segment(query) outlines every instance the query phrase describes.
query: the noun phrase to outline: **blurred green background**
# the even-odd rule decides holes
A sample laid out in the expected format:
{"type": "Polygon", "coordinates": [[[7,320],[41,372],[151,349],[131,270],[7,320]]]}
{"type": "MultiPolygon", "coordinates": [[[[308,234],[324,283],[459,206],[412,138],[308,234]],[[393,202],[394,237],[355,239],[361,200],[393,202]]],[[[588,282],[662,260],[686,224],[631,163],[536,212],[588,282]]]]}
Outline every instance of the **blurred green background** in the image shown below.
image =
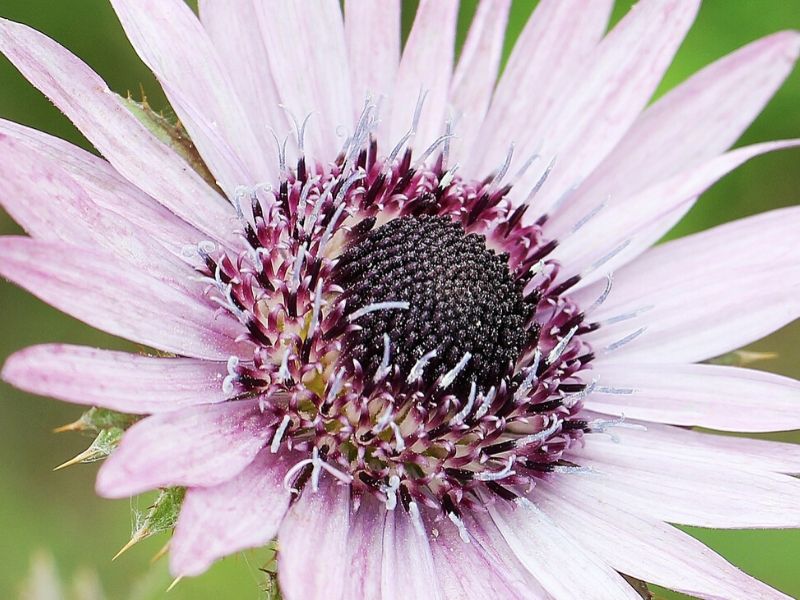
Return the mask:
{"type": "MultiPolygon", "coordinates": [[[[16,597],[29,571],[32,556],[42,549],[53,556],[65,585],[92,591],[97,576],[108,598],[161,598],[170,580],[163,559],[151,567],[150,559],[167,540],[163,535],[145,541],[112,564],[110,560],[131,534],[131,506],[146,508],[149,498],[130,501],[109,501],[94,497],[93,486],[96,465],[83,465],[53,473],[52,467],[84,450],[90,440],[77,434],[51,434],[52,428],[76,419],[82,409],[54,401],[26,395],[0,382],[0,598],[16,597]]],[[[0,16],[28,24],[59,41],[98,71],[116,92],[145,90],[152,105],[158,109],[166,105],[158,85],[130,48],[107,0],[1,0],[0,16]]],[[[764,0],[754,1],[706,0],[695,24],[658,93],[662,93],[713,60],[758,37],[786,28],[800,29],[800,0],[764,0]]],[[[800,151],[793,150],[758,158],[722,180],[700,200],[697,206],[672,235],[679,235],[776,207],[797,204],[800,197],[800,151]]],[[[0,363],[15,350],[31,344],[58,341],[117,348],[130,346],[66,317],[5,282],[0,282],[0,363]]],[[[800,596],[800,531],[712,531],[692,529],[692,533],[746,571],[793,596],[800,596]]],[[[90,147],[73,126],[4,60],[0,58],[0,117],[20,122],[90,147]]],[[[181,582],[167,597],[176,599],[261,598],[260,554],[248,553],[225,559],[204,576],[181,582]]],[[[798,69],[743,137],[738,144],[800,136],[800,73],[798,69]]],[[[800,323],[796,323],[751,346],[750,350],[778,352],[780,357],[758,365],[764,369],[800,378],[800,323]]],[[[514,2],[507,51],[536,3],[526,0],[514,2]]],[[[459,27],[459,44],[463,41],[476,2],[464,1],[459,27]]],[[[0,210],[0,234],[17,234],[20,229],[0,210]]],[[[416,2],[404,2],[404,30],[408,31],[416,2]]],[[[800,442],[800,433],[785,433],[765,437],[800,442]]],[[[630,6],[628,0],[617,5],[615,20],[630,6]]],[[[679,596],[659,591],[660,596],[675,598],[679,596]]]]}

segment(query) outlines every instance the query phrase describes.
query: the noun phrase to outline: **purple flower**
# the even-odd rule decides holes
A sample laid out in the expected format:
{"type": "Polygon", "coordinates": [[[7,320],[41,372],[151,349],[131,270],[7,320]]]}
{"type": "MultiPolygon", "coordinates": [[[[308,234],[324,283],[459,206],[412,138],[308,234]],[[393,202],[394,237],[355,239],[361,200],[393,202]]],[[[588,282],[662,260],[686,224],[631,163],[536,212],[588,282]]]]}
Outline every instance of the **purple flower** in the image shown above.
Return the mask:
{"type": "Polygon", "coordinates": [[[755,42],[705,69],[652,105],[645,107],[694,18],[698,1],[644,0],[605,36],[611,1],[541,1],[496,84],[509,1],[482,1],[457,65],[453,61],[457,2],[424,0],[401,54],[398,2],[347,1],[343,20],[336,0],[301,2],[200,0],[200,21],[181,0],[112,0],[130,41],[159,79],[196,152],[194,162],[156,135],[88,67],[51,40],[20,24],[0,20],[0,50],[86,134],[105,160],[24,126],[0,121],[0,202],[31,236],[0,239],[0,274],[75,318],[161,352],[148,356],[61,345],[30,347],[9,358],[2,377],[20,389],[142,416],[98,472],[97,493],[120,498],[168,485],[188,488],[170,547],[174,575],[198,575],[224,555],[279,539],[279,578],[286,598],[638,598],[621,573],[701,597],[782,598],[668,523],[727,528],[800,527],[800,446],[694,432],[684,426],[761,433],[800,427],[800,383],[774,374],[703,363],[765,335],[800,316],[800,209],[774,211],[651,248],[718,178],[760,153],[799,144],[795,139],[728,150],[789,73],[800,50],[799,34],[785,31],[755,42]]]}

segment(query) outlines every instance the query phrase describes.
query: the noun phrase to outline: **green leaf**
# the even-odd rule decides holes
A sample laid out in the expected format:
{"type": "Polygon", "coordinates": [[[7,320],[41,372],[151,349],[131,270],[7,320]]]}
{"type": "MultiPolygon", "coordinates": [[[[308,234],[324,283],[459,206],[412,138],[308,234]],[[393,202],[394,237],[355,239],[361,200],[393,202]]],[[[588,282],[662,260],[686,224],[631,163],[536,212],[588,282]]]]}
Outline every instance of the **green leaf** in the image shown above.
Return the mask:
{"type": "Polygon", "coordinates": [[[211,186],[219,191],[219,188],[214,177],[206,165],[187,132],[179,121],[173,122],[162,114],[155,112],[144,97],[141,102],[134,101],[132,97],[120,97],[134,116],[154,135],[162,142],[171,148],[187,162],[192,169],[196,172],[211,186]]]}

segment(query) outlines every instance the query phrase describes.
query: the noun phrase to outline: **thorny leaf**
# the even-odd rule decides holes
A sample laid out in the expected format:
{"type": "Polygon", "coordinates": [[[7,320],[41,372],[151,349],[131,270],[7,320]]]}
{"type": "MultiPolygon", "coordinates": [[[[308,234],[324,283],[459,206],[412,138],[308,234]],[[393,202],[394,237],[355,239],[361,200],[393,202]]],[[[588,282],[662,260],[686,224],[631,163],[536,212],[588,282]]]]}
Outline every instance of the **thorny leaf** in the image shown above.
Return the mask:
{"type": "Polygon", "coordinates": [[[111,427],[110,428],[101,430],[93,442],[88,448],[71,459],[55,468],[54,470],[59,470],[75,464],[95,462],[107,457],[118,445],[124,431],[121,427],[111,427]]]}
{"type": "Polygon", "coordinates": [[[654,600],[654,595],[649,589],[647,583],[627,575],[621,573],[621,575],[632,588],[645,600],[654,600]]]}
{"type": "Polygon", "coordinates": [[[200,155],[190,137],[180,122],[173,122],[162,114],[154,111],[143,94],[141,103],[136,101],[129,95],[122,98],[130,111],[147,129],[161,141],[172,149],[184,159],[194,171],[198,173],[210,186],[220,191],[216,181],[200,155]]]}
{"type": "Polygon", "coordinates": [[[134,513],[134,531],[129,542],[120,550],[114,558],[115,559],[137,543],[153,535],[170,530],[174,527],[185,495],[185,488],[181,487],[163,488],[153,503],[144,513],[134,513]]]}
{"type": "Polygon", "coordinates": [[[105,409],[94,407],[83,413],[79,419],[74,422],[55,429],[55,432],[76,431],[82,431],[98,433],[104,430],[113,428],[126,429],[136,422],[140,417],[105,409]]]}
{"type": "Polygon", "coordinates": [[[753,363],[772,359],[777,357],[777,353],[769,352],[757,352],[738,350],[705,361],[706,363],[718,365],[744,367],[753,363]]]}

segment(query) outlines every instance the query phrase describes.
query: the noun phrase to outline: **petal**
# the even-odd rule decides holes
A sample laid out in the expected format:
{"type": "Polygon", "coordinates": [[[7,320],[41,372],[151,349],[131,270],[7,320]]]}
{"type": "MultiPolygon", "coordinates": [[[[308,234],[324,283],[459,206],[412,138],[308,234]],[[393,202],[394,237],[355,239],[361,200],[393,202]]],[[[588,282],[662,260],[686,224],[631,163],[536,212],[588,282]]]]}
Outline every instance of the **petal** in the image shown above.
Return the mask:
{"type": "Polygon", "coordinates": [[[350,522],[347,543],[348,558],[347,563],[349,567],[348,574],[344,579],[343,599],[381,600],[381,572],[383,556],[383,533],[386,514],[385,505],[368,493],[361,496],[359,509],[350,515],[350,522]]]}
{"type": "Polygon", "coordinates": [[[181,0],[110,0],[132,45],[142,60],[154,73],[162,84],[172,106],[189,133],[193,142],[225,191],[230,195],[238,185],[247,185],[262,181],[276,174],[278,165],[275,147],[266,135],[256,136],[236,95],[229,75],[224,69],[208,36],[187,4],[181,0]],[[207,134],[213,130],[233,151],[230,156],[218,152],[219,141],[207,134]],[[243,175],[250,178],[243,181],[243,175]]]}
{"type": "Polygon", "coordinates": [[[283,484],[283,477],[291,466],[291,457],[275,455],[268,450],[262,450],[248,467],[228,481],[212,487],[194,487],[187,490],[173,537],[170,542],[170,572],[177,577],[199,575],[205,571],[218,559],[245,549],[262,546],[275,536],[288,507],[291,494],[283,484]]]}
{"type": "Polygon", "coordinates": [[[766,470],[779,473],[792,474],[800,474],[800,444],[779,442],[727,435],[718,435],[690,430],[682,427],[676,427],[651,423],[645,423],[646,431],[627,430],[615,432],[616,436],[624,435],[630,444],[639,443],[645,446],[653,444],[655,439],[660,446],[679,454],[688,455],[686,460],[695,460],[699,457],[713,461],[727,460],[732,466],[759,472],[766,470]]]}
{"type": "Polygon", "coordinates": [[[417,530],[408,514],[399,509],[387,512],[383,540],[384,555],[382,577],[383,600],[404,600],[410,598],[424,598],[428,600],[440,600],[444,598],[439,581],[427,534],[417,530]]]}
{"type": "MultiPolygon", "coordinates": [[[[694,20],[700,0],[643,0],[636,5],[604,39],[576,77],[579,83],[547,120],[547,127],[542,136],[542,155],[547,158],[543,165],[556,158],[555,168],[533,201],[536,211],[528,211],[527,216],[534,220],[540,215],[549,213],[565,193],[590,174],[623,137],[649,101],[694,20]]],[[[523,202],[542,172],[542,168],[530,170],[519,182],[514,200],[523,202]]]]}
{"type": "Polygon", "coordinates": [[[333,600],[344,599],[343,591],[348,570],[346,544],[348,537],[350,506],[350,487],[342,485],[328,477],[322,479],[318,490],[313,490],[309,484],[284,519],[279,531],[280,558],[278,565],[279,581],[286,598],[309,600],[333,600]]]}
{"type": "Polygon", "coordinates": [[[582,225],[573,223],[573,229],[552,255],[561,263],[564,278],[580,272],[582,280],[574,289],[586,286],[634,259],[660,239],[689,211],[697,197],[722,177],[752,158],[765,153],[800,145],[800,140],[786,140],[757,144],[733,150],[660,182],[623,201],[606,205],[600,199],[595,207],[599,212],[582,225]]]}
{"type": "Polygon", "coordinates": [[[268,61],[266,57],[267,51],[258,21],[254,3],[250,0],[199,0],[199,17],[218,54],[220,62],[232,81],[233,88],[240,101],[250,128],[266,147],[264,156],[271,163],[263,165],[272,177],[278,176],[276,146],[273,142],[272,132],[282,136],[289,130],[289,119],[286,110],[281,107],[280,95],[268,61]]]}
{"type": "Polygon", "coordinates": [[[429,529],[436,529],[437,535],[431,537],[430,544],[438,578],[441,585],[443,597],[450,600],[459,600],[470,599],[479,600],[495,597],[511,600],[533,597],[532,590],[523,588],[508,579],[508,571],[506,565],[493,559],[494,557],[482,548],[479,539],[472,536],[472,530],[468,528],[469,542],[464,541],[455,525],[446,520],[439,522],[429,520],[429,529]]]}
{"type": "Polygon", "coordinates": [[[685,169],[708,160],[730,147],[760,112],[791,71],[800,51],[800,35],[796,32],[782,32],[758,40],[712,64],[678,86],[645,111],[613,151],[546,225],[548,234],[557,237],[563,235],[571,225],[595,207],[599,200],[605,198],[607,203],[621,201],[659,180],[666,179],[685,169]]]}
{"type": "Polygon", "coordinates": [[[126,265],[107,253],[59,244],[9,236],[0,239],[0,274],[19,285],[49,304],[99,329],[165,351],[194,357],[222,360],[242,352],[243,347],[232,340],[241,332],[241,327],[229,318],[217,315],[214,307],[198,293],[190,293],[181,285],[170,285],[149,276],[136,267],[126,265]]]}
{"type": "Polygon", "coordinates": [[[232,226],[236,212],[188,166],[186,162],[155,137],[128,110],[123,103],[89,67],[49,38],[23,25],[0,19],[0,49],[28,80],[45,94],[78,128],[124,177],[183,219],[217,241],[233,240],[232,226]]]}
{"type": "Polygon", "coordinates": [[[390,135],[390,145],[397,141],[411,129],[420,96],[425,95],[414,138],[414,149],[419,153],[424,152],[444,131],[449,88],[453,68],[455,35],[458,12],[458,0],[421,0],[400,61],[392,104],[390,135]]]}
{"type": "MultiPolygon", "coordinates": [[[[394,84],[400,60],[401,30],[401,9],[399,0],[385,0],[379,3],[372,0],[345,0],[345,31],[352,84],[352,94],[355,116],[358,117],[362,109],[362,103],[369,96],[375,102],[380,104],[380,114],[385,115],[391,114],[391,103],[394,92],[394,84]]],[[[388,123],[382,119],[378,126],[378,138],[383,139],[388,133],[388,123]]]]}
{"type": "Polygon", "coordinates": [[[275,418],[271,413],[261,413],[256,399],[196,407],[155,415],[138,422],[126,431],[120,444],[99,470],[96,485],[97,494],[110,498],[123,498],[163,486],[214,486],[229,480],[241,472],[251,463],[273,433],[275,418]]]}
{"type": "Polygon", "coordinates": [[[283,103],[294,117],[300,121],[313,114],[306,133],[306,149],[321,162],[333,161],[345,140],[337,138],[337,129],[342,128],[349,131],[353,124],[353,106],[342,15],[338,0],[294,0],[287,2],[276,0],[263,0],[254,2],[271,69],[283,103]]]}
{"type": "Polygon", "coordinates": [[[627,513],[610,504],[587,498],[572,486],[560,487],[555,480],[551,485],[537,485],[537,500],[544,511],[559,526],[616,570],[640,579],[699,598],[781,599],[787,597],[744,573],[692,537],[671,526],[656,520],[627,513]]]}
{"type": "Polygon", "coordinates": [[[548,593],[555,599],[593,598],[614,599],[618,598],[641,599],[631,586],[620,576],[601,561],[588,552],[530,501],[521,499],[513,504],[505,502],[497,502],[489,507],[491,517],[519,559],[538,580],[548,593]]]}
{"type": "Polygon", "coordinates": [[[472,146],[465,170],[470,176],[483,177],[503,163],[512,142],[516,144],[517,165],[521,164],[541,145],[543,129],[547,123],[547,118],[564,100],[576,84],[576,76],[588,59],[605,32],[614,0],[597,0],[589,3],[578,0],[542,0],[537,6],[516,43],[498,84],[478,137],[480,143],[472,146]]]}
{"type": "Polygon", "coordinates": [[[511,4],[510,0],[483,0],[478,6],[450,85],[449,100],[454,112],[456,138],[451,141],[452,154],[460,160],[464,160],[471,155],[469,151],[473,146],[488,108],[497,79],[502,54],[509,11],[511,4]]]}
{"type": "Polygon", "coordinates": [[[188,265],[142,231],[123,216],[113,213],[98,206],[83,188],[54,161],[50,160],[13,138],[0,133],[0,203],[8,212],[32,237],[46,241],[58,241],[73,245],[100,248],[142,269],[168,277],[188,278],[194,274],[188,265]]]}
{"type": "Polygon", "coordinates": [[[493,564],[500,566],[506,583],[513,591],[512,598],[539,599],[551,598],[531,572],[522,564],[508,544],[489,514],[483,511],[474,511],[464,513],[463,519],[469,533],[471,541],[479,545],[482,551],[493,564]]]}
{"type": "Polygon", "coordinates": [[[675,444],[662,444],[654,435],[648,445],[621,429],[613,431],[619,443],[598,435],[589,436],[585,448],[572,451],[568,459],[592,469],[592,473],[572,477],[586,493],[637,514],[668,522],[705,527],[732,528],[775,528],[800,526],[800,481],[787,475],[756,471],[748,466],[740,467],[734,456],[727,456],[721,452],[694,452],[677,448],[675,444]]]}
{"type": "Polygon", "coordinates": [[[800,382],[784,377],[754,370],[733,367],[697,364],[687,365],[639,365],[627,363],[596,364],[595,372],[602,387],[584,401],[586,408],[607,414],[678,425],[692,425],[727,431],[755,432],[778,431],[800,429],[800,382]]]}
{"type": "Polygon", "coordinates": [[[2,371],[3,380],[29,392],[83,405],[96,406],[134,414],[145,414],[171,411],[199,404],[209,404],[224,401],[228,395],[222,392],[222,382],[227,373],[225,363],[179,358],[161,358],[68,345],[54,344],[30,347],[16,353],[7,359],[2,371]]]}
{"type": "MultiPolygon", "coordinates": [[[[676,363],[701,361],[743,346],[770,333],[800,316],[800,254],[794,240],[800,224],[800,206],[772,211],[724,225],[653,248],[618,273],[609,298],[592,318],[599,322],[618,319],[620,315],[637,315],[599,329],[586,337],[599,354],[605,345],[643,327],[645,331],[634,340],[607,355],[606,360],[616,362],[624,360],[639,363],[676,363]]],[[[588,290],[577,298],[582,302],[597,291],[588,290]]]]}
{"type": "Polygon", "coordinates": [[[0,118],[0,133],[8,136],[40,155],[42,161],[48,160],[54,163],[79,185],[98,207],[126,219],[159,242],[174,254],[179,254],[185,245],[195,244],[204,237],[198,230],[165,208],[121,176],[108,162],[70,143],[42,132],[0,118]]]}

